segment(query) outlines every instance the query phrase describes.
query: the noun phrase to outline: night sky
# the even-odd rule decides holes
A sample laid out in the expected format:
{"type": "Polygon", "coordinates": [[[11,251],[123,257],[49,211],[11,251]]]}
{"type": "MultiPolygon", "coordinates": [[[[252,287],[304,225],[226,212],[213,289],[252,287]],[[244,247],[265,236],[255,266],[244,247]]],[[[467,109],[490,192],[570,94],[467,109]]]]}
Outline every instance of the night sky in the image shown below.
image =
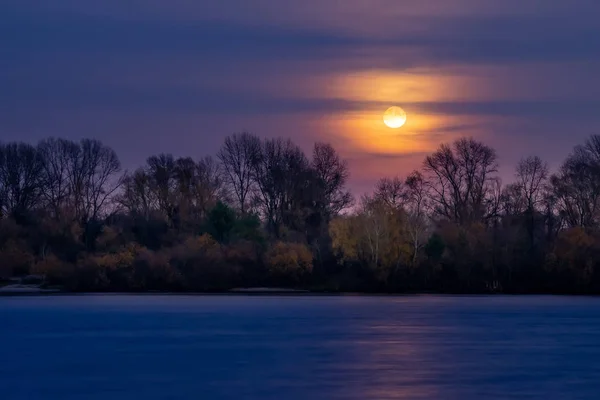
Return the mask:
{"type": "Polygon", "coordinates": [[[536,153],[556,168],[569,151],[591,134],[600,134],[600,0],[296,0],[0,0],[0,139],[33,142],[48,136],[98,138],[115,149],[127,170],[142,164],[149,155],[163,152],[198,157],[216,152],[224,136],[244,129],[265,137],[290,137],[308,152],[314,141],[330,141],[350,162],[354,191],[368,191],[379,176],[405,174],[420,165],[426,153],[461,136],[474,136],[498,149],[502,176],[508,181],[519,158],[536,153]],[[396,131],[384,126],[381,116],[387,107],[398,104],[408,112],[408,124],[396,131]]]}

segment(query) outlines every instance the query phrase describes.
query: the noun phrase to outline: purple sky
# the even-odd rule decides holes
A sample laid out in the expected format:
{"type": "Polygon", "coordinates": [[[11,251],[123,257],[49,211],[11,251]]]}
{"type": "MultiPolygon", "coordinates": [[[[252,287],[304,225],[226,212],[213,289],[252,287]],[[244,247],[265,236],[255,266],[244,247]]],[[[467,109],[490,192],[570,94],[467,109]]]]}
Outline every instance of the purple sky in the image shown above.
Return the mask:
{"type": "Polygon", "coordinates": [[[523,156],[538,154],[555,168],[572,148],[591,134],[600,134],[600,0],[307,0],[299,1],[271,0],[0,0],[0,139],[34,141],[47,136],[99,138],[115,149],[128,170],[142,164],[148,155],[163,152],[196,157],[215,153],[225,135],[245,129],[263,136],[289,136],[308,151],[315,140],[332,142],[350,162],[353,188],[358,192],[370,189],[378,176],[404,174],[420,165],[424,155],[443,143],[461,136],[475,136],[498,149],[502,175],[510,180],[515,163],[523,156]],[[401,105],[408,113],[408,123],[398,131],[385,128],[380,116],[390,105],[401,105]]]}

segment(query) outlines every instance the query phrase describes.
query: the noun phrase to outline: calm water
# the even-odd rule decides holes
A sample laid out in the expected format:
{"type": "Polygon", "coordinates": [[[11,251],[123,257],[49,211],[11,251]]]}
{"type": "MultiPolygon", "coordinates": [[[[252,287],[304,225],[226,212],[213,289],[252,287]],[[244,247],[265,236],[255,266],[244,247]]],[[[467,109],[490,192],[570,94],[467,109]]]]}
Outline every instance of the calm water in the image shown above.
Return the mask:
{"type": "Polygon", "coordinates": [[[128,399],[497,399],[600,399],[600,299],[560,297],[318,297],[168,296],[71,296],[65,297],[0,297],[0,398],[4,400],[21,399],[128,399]]]}

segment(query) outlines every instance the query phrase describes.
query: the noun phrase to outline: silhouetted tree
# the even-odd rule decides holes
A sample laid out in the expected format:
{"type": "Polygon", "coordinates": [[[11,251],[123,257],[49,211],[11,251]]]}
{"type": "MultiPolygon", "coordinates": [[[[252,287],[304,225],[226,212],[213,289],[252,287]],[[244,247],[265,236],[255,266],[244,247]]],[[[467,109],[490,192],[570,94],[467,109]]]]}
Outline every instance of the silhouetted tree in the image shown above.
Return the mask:
{"type": "Polygon", "coordinates": [[[141,217],[145,219],[149,219],[153,211],[158,210],[158,199],[156,191],[152,190],[151,179],[148,173],[143,169],[139,167],[133,174],[129,174],[124,177],[123,184],[123,188],[117,200],[121,206],[125,208],[126,212],[131,215],[137,217],[141,217]]]}
{"type": "Polygon", "coordinates": [[[539,157],[535,156],[525,158],[519,161],[516,169],[517,187],[520,192],[518,196],[523,199],[525,203],[528,235],[529,234],[530,245],[534,247],[534,236],[535,236],[537,212],[545,197],[545,190],[547,185],[548,173],[548,165],[542,161],[539,157]]]}
{"type": "Polygon", "coordinates": [[[600,197],[600,136],[592,136],[582,146],[577,146],[571,155],[565,161],[558,174],[550,178],[559,211],[569,226],[591,227],[596,226],[600,221],[599,217],[600,197]]]}
{"type": "Polygon", "coordinates": [[[352,204],[353,200],[351,193],[347,190],[346,186],[349,174],[347,162],[341,159],[339,155],[331,145],[327,143],[316,143],[313,150],[312,167],[317,177],[321,182],[323,186],[323,192],[325,212],[327,218],[334,216],[352,204]]]}
{"type": "Polygon", "coordinates": [[[176,164],[172,155],[168,154],[161,154],[149,157],[147,161],[147,172],[149,179],[150,187],[153,192],[157,202],[158,208],[172,224],[175,221],[177,208],[177,199],[176,164]]]}
{"type": "Polygon", "coordinates": [[[122,183],[122,177],[119,173],[121,166],[116,154],[112,149],[95,140],[84,139],[76,146],[69,146],[67,181],[68,179],[71,206],[74,211],[75,219],[82,224],[84,242],[87,248],[93,247],[96,237],[101,231],[100,219],[112,205],[111,199],[122,183]]]}
{"type": "Polygon", "coordinates": [[[407,193],[405,189],[404,181],[398,177],[394,177],[392,178],[383,178],[378,181],[376,185],[374,196],[385,203],[389,206],[395,208],[399,208],[403,207],[407,199],[407,193]]]}
{"type": "Polygon", "coordinates": [[[427,174],[427,179],[430,196],[436,214],[459,224],[466,224],[487,219],[491,216],[489,205],[491,196],[497,184],[497,179],[495,175],[497,171],[497,159],[496,152],[491,148],[471,138],[463,138],[454,142],[452,146],[444,144],[435,152],[425,158],[424,169],[427,174]]]}
{"type": "Polygon", "coordinates": [[[286,181],[291,178],[287,175],[290,167],[291,160],[289,160],[293,152],[297,150],[290,140],[276,139],[269,139],[262,142],[260,149],[253,158],[252,163],[252,180],[256,183],[257,189],[256,200],[266,221],[267,229],[278,238],[280,234],[281,224],[283,223],[284,203],[288,197],[286,181]]]}
{"type": "Polygon", "coordinates": [[[22,218],[39,205],[42,194],[42,177],[43,165],[41,156],[35,147],[24,143],[11,143],[0,145],[0,188],[4,212],[17,218],[22,218]]]}
{"type": "Polygon", "coordinates": [[[219,200],[225,201],[229,201],[229,194],[226,188],[222,172],[219,167],[217,162],[211,157],[207,156],[197,162],[196,167],[196,175],[195,184],[193,190],[194,200],[195,204],[199,211],[201,217],[204,217],[209,210],[216,205],[219,200]]]}
{"type": "Polygon", "coordinates": [[[407,177],[405,184],[405,197],[406,199],[405,208],[407,215],[407,230],[411,238],[413,255],[412,260],[414,266],[416,264],[419,252],[424,242],[427,238],[429,223],[427,212],[429,205],[426,183],[422,175],[419,171],[415,171],[407,177]]]}
{"type": "Polygon", "coordinates": [[[247,210],[247,204],[252,187],[253,182],[252,178],[255,159],[260,151],[260,140],[257,136],[244,132],[245,133],[235,134],[226,138],[223,145],[217,155],[221,163],[226,181],[229,184],[237,202],[241,213],[244,214],[247,210]]]}
{"type": "Polygon", "coordinates": [[[70,162],[70,155],[76,151],[77,144],[63,139],[49,138],[38,143],[38,150],[42,159],[43,171],[43,177],[42,194],[49,211],[54,219],[60,219],[72,203],[71,192],[71,188],[69,184],[70,162]]]}
{"type": "Polygon", "coordinates": [[[114,150],[104,145],[99,141],[95,140],[83,139],[78,146],[70,146],[68,180],[74,209],[78,220],[85,222],[98,219],[110,205],[110,199],[120,186],[122,182],[122,177],[119,173],[121,168],[120,162],[114,150]]]}
{"type": "Polygon", "coordinates": [[[516,171],[517,184],[526,202],[526,206],[528,210],[535,210],[539,204],[543,201],[546,182],[548,175],[548,165],[536,156],[532,156],[520,160],[517,166],[516,171]]]}
{"type": "Polygon", "coordinates": [[[548,165],[538,157],[526,157],[517,164],[514,181],[503,186],[497,175],[496,153],[492,148],[471,138],[441,146],[425,160],[422,171],[414,171],[405,179],[398,177],[380,179],[372,195],[365,195],[355,208],[347,188],[348,166],[331,145],[317,143],[310,158],[290,139],[264,139],[245,133],[227,138],[216,159],[208,157],[197,159],[161,154],[147,158],[147,164],[122,177],[115,151],[95,140],[72,141],[50,138],[34,146],[22,143],[0,144],[0,279],[31,273],[44,275],[47,282],[76,290],[225,290],[238,285],[290,285],[332,290],[507,292],[600,293],[600,141],[600,136],[593,136],[574,149],[557,172],[549,177],[548,165]]]}

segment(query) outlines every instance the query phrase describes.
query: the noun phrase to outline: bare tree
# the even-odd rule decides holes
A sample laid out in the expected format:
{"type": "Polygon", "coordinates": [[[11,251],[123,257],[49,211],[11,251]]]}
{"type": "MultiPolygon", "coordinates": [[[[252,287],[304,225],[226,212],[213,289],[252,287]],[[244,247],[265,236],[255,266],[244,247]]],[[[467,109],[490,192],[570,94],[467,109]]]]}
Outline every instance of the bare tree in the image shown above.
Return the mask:
{"type": "Polygon", "coordinates": [[[199,222],[217,202],[217,196],[223,194],[223,187],[220,172],[218,166],[211,157],[207,157],[197,163],[190,158],[180,158],[175,161],[175,170],[176,192],[175,194],[179,220],[183,222],[187,220],[199,222]]]}
{"type": "Polygon", "coordinates": [[[196,210],[194,194],[197,187],[197,166],[195,162],[192,158],[187,157],[185,158],[180,158],[175,161],[175,165],[174,176],[176,184],[176,201],[175,201],[178,213],[180,218],[188,218],[194,215],[196,210]]]}
{"type": "Polygon", "coordinates": [[[523,214],[527,208],[527,201],[524,197],[522,187],[519,183],[514,183],[507,185],[503,188],[500,201],[500,208],[503,216],[507,217],[519,215],[523,214]]]}
{"type": "Polygon", "coordinates": [[[43,163],[39,153],[35,147],[24,143],[12,143],[4,145],[0,145],[0,190],[2,191],[3,205],[6,213],[16,216],[20,216],[29,212],[39,205],[42,193],[42,179],[43,163]]]}
{"type": "Polygon", "coordinates": [[[218,200],[227,200],[229,195],[224,184],[222,172],[217,162],[212,157],[208,156],[198,161],[196,165],[196,182],[194,190],[195,202],[203,217],[210,209],[215,206],[218,200]]]}
{"type": "Polygon", "coordinates": [[[405,182],[405,197],[406,201],[405,205],[407,216],[408,231],[410,235],[413,249],[413,254],[412,259],[413,265],[416,264],[419,251],[423,245],[427,237],[428,225],[427,210],[428,206],[427,195],[428,195],[426,183],[422,174],[418,171],[414,171],[407,178],[405,182]]]}
{"type": "Polygon", "coordinates": [[[252,177],[254,160],[257,156],[260,150],[260,139],[256,136],[246,132],[235,134],[226,138],[222,147],[219,151],[217,155],[223,169],[226,181],[230,186],[237,202],[240,210],[243,215],[247,210],[247,205],[253,182],[252,177]]]}
{"type": "Polygon", "coordinates": [[[288,177],[285,176],[285,156],[286,146],[291,146],[291,142],[280,139],[262,141],[260,150],[253,158],[252,180],[256,183],[257,191],[255,198],[255,202],[259,204],[262,213],[266,221],[267,229],[278,237],[281,223],[282,223],[282,211],[285,194],[285,181],[288,177]]]}
{"type": "Polygon", "coordinates": [[[207,212],[216,204],[218,199],[225,199],[227,195],[223,183],[219,166],[212,157],[206,157],[197,162],[189,158],[174,159],[172,155],[162,154],[148,158],[146,169],[141,168],[126,177],[118,202],[131,213],[149,218],[150,214],[155,211],[159,211],[172,222],[197,221],[206,216],[207,212]]]}
{"type": "Polygon", "coordinates": [[[516,184],[520,192],[519,197],[523,199],[525,203],[525,210],[527,221],[526,225],[531,246],[534,247],[534,242],[536,226],[536,213],[539,207],[545,198],[545,189],[547,185],[548,173],[548,165],[536,156],[531,156],[520,160],[516,168],[516,184]]]}
{"type": "Polygon", "coordinates": [[[78,146],[72,146],[68,155],[69,165],[68,176],[69,189],[76,217],[81,221],[85,223],[89,221],[98,219],[106,209],[109,204],[109,200],[122,183],[122,178],[119,174],[121,167],[115,151],[96,140],[83,139],[78,146]]]}
{"type": "Polygon", "coordinates": [[[139,168],[132,174],[125,175],[122,190],[117,200],[119,204],[125,208],[130,215],[139,216],[149,219],[153,211],[158,209],[156,193],[152,190],[150,178],[148,174],[143,168],[139,168]]]}
{"type": "Polygon", "coordinates": [[[376,267],[379,266],[381,257],[381,248],[383,248],[383,242],[387,239],[388,224],[390,220],[388,213],[386,209],[387,205],[380,200],[372,198],[364,195],[361,200],[361,220],[365,235],[370,262],[376,267]]]}
{"type": "Polygon", "coordinates": [[[68,206],[70,197],[69,174],[69,155],[75,152],[74,148],[78,146],[76,143],[62,139],[51,138],[41,141],[38,145],[38,150],[42,159],[43,169],[43,188],[42,193],[47,207],[54,218],[59,219],[68,206]]]}
{"type": "Polygon", "coordinates": [[[331,144],[325,143],[316,143],[313,150],[312,168],[315,172],[318,179],[320,179],[324,187],[324,196],[326,216],[329,218],[338,214],[353,203],[353,198],[350,192],[346,189],[346,185],[349,175],[348,166],[346,161],[342,160],[331,144]]]}
{"type": "Polygon", "coordinates": [[[395,208],[401,208],[405,204],[407,197],[404,181],[398,177],[394,177],[392,178],[382,178],[377,182],[375,190],[375,197],[385,203],[389,206],[395,208]]]}
{"type": "Polygon", "coordinates": [[[288,139],[269,139],[262,142],[260,153],[255,157],[253,167],[253,179],[257,188],[257,194],[256,199],[267,222],[267,226],[270,232],[279,237],[281,228],[283,224],[292,229],[301,230],[305,220],[308,209],[316,209],[314,188],[311,184],[316,180],[310,169],[308,160],[300,148],[288,139]]]}
{"type": "Polygon", "coordinates": [[[174,221],[177,205],[177,198],[176,163],[172,155],[168,154],[162,154],[149,157],[147,161],[147,173],[150,180],[150,187],[153,192],[157,202],[159,210],[172,222],[174,221]]]}
{"type": "Polygon", "coordinates": [[[544,189],[548,176],[548,165],[536,156],[530,156],[519,161],[516,170],[517,183],[521,189],[523,198],[525,199],[528,209],[533,212],[544,197],[544,189]]]}
{"type": "Polygon", "coordinates": [[[459,224],[485,220],[491,216],[489,212],[489,196],[495,185],[495,174],[497,170],[497,159],[496,152],[491,148],[471,138],[467,139],[458,139],[452,146],[444,144],[435,152],[426,158],[424,165],[431,199],[436,213],[459,224]]]}
{"type": "Polygon", "coordinates": [[[600,135],[593,135],[583,145],[577,146],[574,151],[563,164],[558,174],[551,178],[552,190],[560,213],[570,226],[592,227],[600,224],[600,135]]]}
{"type": "Polygon", "coordinates": [[[312,216],[321,215],[322,206],[326,204],[323,187],[319,185],[318,179],[315,171],[310,168],[310,163],[306,156],[301,149],[290,141],[285,148],[284,155],[283,174],[285,178],[283,181],[283,194],[282,211],[284,224],[293,229],[306,232],[308,219],[312,216]]]}

